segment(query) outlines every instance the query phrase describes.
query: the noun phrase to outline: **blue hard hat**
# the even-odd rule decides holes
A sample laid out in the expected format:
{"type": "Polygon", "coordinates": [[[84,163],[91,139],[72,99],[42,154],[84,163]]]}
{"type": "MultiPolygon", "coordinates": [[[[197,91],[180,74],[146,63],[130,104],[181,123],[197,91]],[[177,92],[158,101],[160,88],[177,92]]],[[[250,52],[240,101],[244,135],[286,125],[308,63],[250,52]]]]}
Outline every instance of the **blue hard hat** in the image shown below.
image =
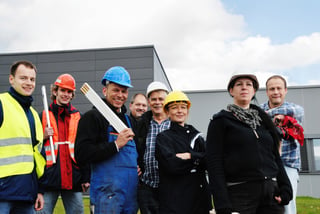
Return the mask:
{"type": "Polygon", "coordinates": [[[120,66],[114,66],[107,70],[104,75],[101,82],[104,85],[106,85],[106,81],[109,81],[117,84],[122,86],[129,87],[133,87],[131,84],[130,76],[126,69],[120,66]]]}

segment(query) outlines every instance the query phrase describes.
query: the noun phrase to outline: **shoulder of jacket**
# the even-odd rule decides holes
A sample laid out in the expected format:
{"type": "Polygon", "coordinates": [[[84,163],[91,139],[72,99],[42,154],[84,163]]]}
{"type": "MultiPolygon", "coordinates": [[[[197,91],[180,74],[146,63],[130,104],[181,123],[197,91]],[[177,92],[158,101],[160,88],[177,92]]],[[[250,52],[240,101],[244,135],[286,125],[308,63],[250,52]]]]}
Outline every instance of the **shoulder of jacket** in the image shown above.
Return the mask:
{"type": "Polygon", "coordinates": [[[222,110],[216,113],[212,116],[212,120],[220,118],[225,117],[229,114],[229,112],[223,109],[222,110]]]}
{"type": "Polygon", "coordinates": [[[94,108],[92,109],[91,109],[86,112],[81,116],[85,118],[90,117],[102,117],[103,119],[103,115],[96,109],[94,108]]]}
{"type": "Polygon", "coordinates": [[[140,126],[142,125],[140,124],[149,124],[150,120],[151,122],[152,117],[152,113],[149,109],[149,111],[145,112],[138,121],[137,121],[140,126]]]}
{"type": "Polygon", "coordinates": [[[287,102],[287,101],[282,104],[290,107],[303,109],[303,107],[298,104],[290,102],[287,102]]]}
{"type": "Polygon", "coordinates": [[[81,112],[70,103],[70,107],[69,108],[70,114],[76,113],[80,112],[79,113],[81,112]]]}
{"type": "Polygon", "coordinates": [[[165,137],[165,138],[172,134],[173,133],[175,132],[171,129],[166,129],[168,130],[161,131],[161,132],[157,134],[157,138],[160,137],[161,138],[165,137]]]}

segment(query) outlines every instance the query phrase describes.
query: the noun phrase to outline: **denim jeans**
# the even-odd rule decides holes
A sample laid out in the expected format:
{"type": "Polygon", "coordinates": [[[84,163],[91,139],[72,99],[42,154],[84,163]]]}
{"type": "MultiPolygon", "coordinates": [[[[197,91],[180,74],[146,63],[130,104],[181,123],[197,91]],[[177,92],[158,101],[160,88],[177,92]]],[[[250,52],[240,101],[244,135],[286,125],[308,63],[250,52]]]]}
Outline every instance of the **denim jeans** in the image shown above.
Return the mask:
{"type": "Polygon", "coordinates": [[[233,212],[238,212],[241,214],[284,214],[284,206],[278,204],[274,198],[275,193],[278,191],[278,187],[277,182],[270,179],[267,180],[247,182],[230,186],[228,188],[229,195],[233,208],[233,212]]]}
{"type": "Polygon", "coordinates": [[[52,214],[58,199],[59,195],[61,195],[62,201],[65,209],[65,213],[68,214],[83,214],[84,212],[83,201],[81,192],[77,192],[67,191],[62,190],[60,191],[55,191],[45,192],[44,195],[44,199],[45,203],[44,204],[44,208],[40,211],[37,212],[37,214],[52,214]]]}
{"type": "Polygon", "coordinates": [[[285,169],[288,176],[290,180],[293,192],[293,198],[289,203],[289,204],[285,206],[285,214],[295,214],[297,213],[296,208],[296,199],[298,184],[299,180],[299,176],[298,171],[297,169],[285,166],[285,169]]]}
{"type": "Polygon", "coordinates": [[[3,214],[34,214],[35,210],[34,209],[34,204],[30,202],[12,201],[0,201],[0,213],[3,214]]]}
{"type": "Polygon", "coordinates": [[[152,188],[140,182],[138,190],[138,201],[139,207],[141,214],[158,214],[159,212],[159,200],[158,189],[152,188]]]}

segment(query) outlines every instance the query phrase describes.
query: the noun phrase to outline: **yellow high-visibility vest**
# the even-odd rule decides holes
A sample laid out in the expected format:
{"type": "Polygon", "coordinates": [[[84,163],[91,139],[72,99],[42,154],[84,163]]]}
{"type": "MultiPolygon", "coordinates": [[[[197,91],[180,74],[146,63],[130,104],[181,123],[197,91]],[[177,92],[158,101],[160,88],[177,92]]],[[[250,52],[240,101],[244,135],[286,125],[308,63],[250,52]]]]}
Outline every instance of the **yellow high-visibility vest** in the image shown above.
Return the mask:
{"type": "Polygon", "coordinates": [[[31,173],[34,167],[34,163],[36,163],[36,169],[38,178],[43,175],[45,166],[45,160],[40,153],[42,146],[43,136],[42,125],[37,112],[31,107],[30,108],[34,118],[35,123],[36,139],[38,143],[33,149],[29,123],[25,112],[20,104],[8,93],[2,93],[0,97],[3,109],[3,122],[0,128],[0,178],[9,176],[27,174],[31,173]]]}

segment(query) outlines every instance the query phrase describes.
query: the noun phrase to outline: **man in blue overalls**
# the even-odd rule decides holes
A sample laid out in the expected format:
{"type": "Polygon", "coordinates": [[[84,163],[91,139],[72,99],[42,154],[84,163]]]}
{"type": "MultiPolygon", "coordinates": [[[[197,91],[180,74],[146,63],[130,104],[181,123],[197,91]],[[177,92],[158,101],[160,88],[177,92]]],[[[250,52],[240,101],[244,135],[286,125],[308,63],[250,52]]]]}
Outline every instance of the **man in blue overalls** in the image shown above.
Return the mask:
{"type": "Polygon", "coordinates": [[[137,202],[137,187],[138,183],[137,162],[137,153],[135,144],[133,140],[134,133],[132,131],[129,117],[125,114],[126,110],[124,104],[128,97],[128,88],[132,88],[130,77],[127,71],[123,67],[118,66],[108,69],[102,78],[104,101],[120,119],[129,127],[118,133],[96,108],[94,108],[83,115],[79,122],[75,147],[75,157],[78,164],[83,165],[90,163],[91,169],[90,202],[94,209],[95,214],[105,213],[120,214],[136,214],[138,209],[137,202]]]}

